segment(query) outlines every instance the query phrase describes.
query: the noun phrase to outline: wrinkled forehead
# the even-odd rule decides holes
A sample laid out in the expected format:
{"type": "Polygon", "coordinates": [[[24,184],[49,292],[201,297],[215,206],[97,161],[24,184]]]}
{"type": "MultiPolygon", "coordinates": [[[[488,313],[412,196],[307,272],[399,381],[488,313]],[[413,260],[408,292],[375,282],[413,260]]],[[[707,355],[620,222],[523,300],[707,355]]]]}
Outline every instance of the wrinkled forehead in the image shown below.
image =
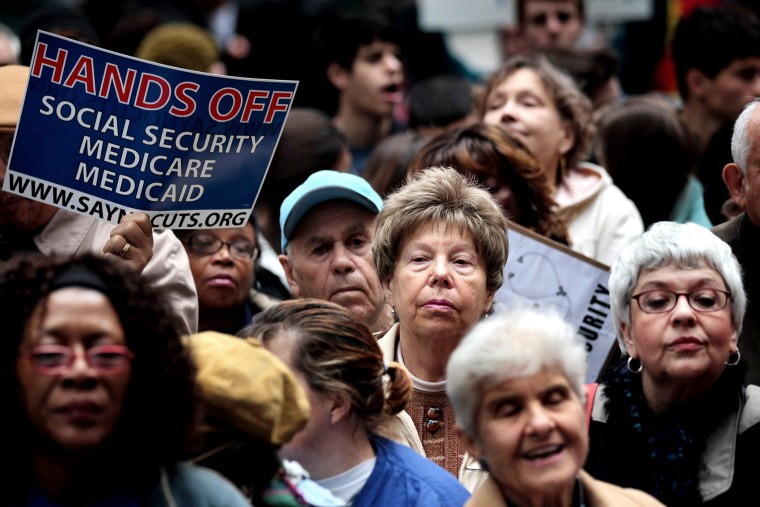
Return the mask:
{"type": "Polygon", "coordinates": [[[374,234],[376,215],[364,207],[352,202],[344,200],[330,200],[315,205],[306,212],[295,228],[290,243],[314,236],[335,235],[342,236],[353,234],[357,232],[365,232],[374,234]]]}
{"type": "Polygon", "coordinates": [[[431,240],[446,238],[450,241],[462,242],[469,245],[480,255],[479,245],[474,239],[473,231],[464,222],[455,218],[451,220],[433,219],[423,221],[411,228],[404,230],[399,239],[399,243],[400,247],[398,253],[405,248],[414,244],[421,244],[431,240]]]}

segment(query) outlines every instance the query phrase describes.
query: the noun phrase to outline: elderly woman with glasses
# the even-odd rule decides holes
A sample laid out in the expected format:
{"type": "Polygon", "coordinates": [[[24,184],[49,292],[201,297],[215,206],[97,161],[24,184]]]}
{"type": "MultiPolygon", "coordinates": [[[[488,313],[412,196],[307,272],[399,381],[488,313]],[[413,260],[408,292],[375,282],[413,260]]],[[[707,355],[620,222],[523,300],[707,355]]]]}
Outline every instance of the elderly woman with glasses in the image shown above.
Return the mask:
{"type": "Polygon", "coordinates": [[[63,261],[45,257],[20,261],[0,276],[0,318],[3,323],[3,339],[0,346],[0,395],[5,400],[0,429],[7,438],[2,451],[7,464],[2,475],[2,505],[25,506],[245,506],[250,505],[235,487],[216,472],[181,462],[193,450],[197,417],[195,370],[163,299],[129,269],[111,259],[90,255],[63,261]]]}
{"type": "Polygon", "coordinates": [[[737,340],[746,306],[739,264],[727,244],[700,225],[657,222],[641,238],[625,247],[612,266],[609,283],[614,321],[623,358],[604,370],[593,404],[590,428],[590,449],[585,469],[598,479],[647,491],[667,505],[740,505],[757,492],[756,460],[760,447],[760,390],[755,386],[742,387],[745,370],[737,340]]]}
{"type": "Polygon", "coordinates": [[[257,230],[253,215],[243,227],[190,230],[175,230],[175,234],[182,242],[188,255],[198,295],[199,309],[198,331],[214,331],[233,334],[250,323],[254,315],[279,301],[279,300],[255,289],[256,273],[256,264],[260,251],[257,239],[257,230]]]}

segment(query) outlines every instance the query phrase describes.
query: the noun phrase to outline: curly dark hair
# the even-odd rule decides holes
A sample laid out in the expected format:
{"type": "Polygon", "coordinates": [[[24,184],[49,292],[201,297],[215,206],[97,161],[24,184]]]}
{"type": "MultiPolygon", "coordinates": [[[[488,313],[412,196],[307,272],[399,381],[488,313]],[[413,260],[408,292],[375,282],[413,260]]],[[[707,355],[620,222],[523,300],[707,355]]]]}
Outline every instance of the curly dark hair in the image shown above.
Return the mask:
{"type": "Polygon", "coordinates": [[[684,101],[689,98],[689,88],[686,75],[690,69],[696,69],[711,79],[734,61],[754,57],[760,57],[760,20],[751,9],[737,5],[729,6],[701,6],[696,8],[686,16],[682,16],[677,23],[671,44],[672,55],[679,93],[684,101]]]}
{"type": "Polygon", "coordinates": [[[117,427],[97,456],[107,470],[104,474],[117,487],[142,488],[158,477],[159,466],[168,466],[188,456],[197,442],[196,436],[198,397],[195,381],[195,367],[172,320],[170,312],[153,288],[116,260],[88,254],[83,256],[64,259],[40,256],[23,258],[0,274],[0,320],[4,325],[5,339],[0,346],[0,397],[11,401],[11,407],[0,420],[0,432],[9,437],[5,447],[6,458],[15,465],[3,476],[9,486],[19,494],[23,494],[29,480],[28,460],[33,430],[19,398],[19,383],[15,372],[19,348],[32,313],[56,288],[53,284],[61,274],[78,265],[93,273],[108,286],[107,296],[121,320],[127,345],[135,355],[126,397],[117,427]]]}

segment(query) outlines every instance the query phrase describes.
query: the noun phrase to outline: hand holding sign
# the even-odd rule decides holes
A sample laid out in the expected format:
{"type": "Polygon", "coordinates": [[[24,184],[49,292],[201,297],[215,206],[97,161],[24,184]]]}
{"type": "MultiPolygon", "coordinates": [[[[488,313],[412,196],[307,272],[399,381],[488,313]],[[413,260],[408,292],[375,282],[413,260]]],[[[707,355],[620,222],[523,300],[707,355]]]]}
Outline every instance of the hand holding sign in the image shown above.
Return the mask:
{"type": "Polygon", "coordinates": [[[150,219],[146,213],[133,213],[123,217],[118,225],[112,229],[110,236],[103,248],[103,253],[107,255],[115,255],[120,257],[139,274],[151,260],[153,253],[153,237],[150,219]]]}

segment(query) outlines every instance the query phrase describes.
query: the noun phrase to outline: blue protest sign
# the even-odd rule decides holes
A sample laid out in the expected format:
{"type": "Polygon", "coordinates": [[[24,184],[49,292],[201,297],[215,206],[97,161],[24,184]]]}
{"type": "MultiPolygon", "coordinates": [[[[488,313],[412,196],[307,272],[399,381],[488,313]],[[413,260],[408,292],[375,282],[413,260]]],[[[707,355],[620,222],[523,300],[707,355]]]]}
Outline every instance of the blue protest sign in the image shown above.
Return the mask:
{"type": "Polygon", "coordinates": [[[197,228],[242,226],[248,219],[285,123],[298,83],[294,81],[261,80],[201,73],[160,65],[126,56],[40,31],[3,190],[117,224],[124,214],[137,211],[147,212],[156,228],[197,228]]]}

